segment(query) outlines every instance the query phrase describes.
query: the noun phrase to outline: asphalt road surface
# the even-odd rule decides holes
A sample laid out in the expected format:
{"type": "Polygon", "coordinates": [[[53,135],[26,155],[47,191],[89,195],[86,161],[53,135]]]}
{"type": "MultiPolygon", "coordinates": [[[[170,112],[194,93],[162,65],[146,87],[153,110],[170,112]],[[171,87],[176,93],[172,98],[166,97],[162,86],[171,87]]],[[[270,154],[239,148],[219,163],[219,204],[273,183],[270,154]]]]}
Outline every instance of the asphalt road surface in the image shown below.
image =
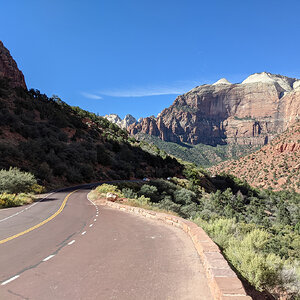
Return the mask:
{"type": "Polygon", "coordinates": [[[34,299],[38,300],[49,299],[131,299],[212,299],[206,280],[204,271],[197,253],[191,241],[183,231],[159,222],[104,207],[97,207],[87,200],[88,188],[75,191],[70,194],[70,190],[53,193],[42,201],[29,206],[0,210],[0,300],[19,299],[34,299]]]}

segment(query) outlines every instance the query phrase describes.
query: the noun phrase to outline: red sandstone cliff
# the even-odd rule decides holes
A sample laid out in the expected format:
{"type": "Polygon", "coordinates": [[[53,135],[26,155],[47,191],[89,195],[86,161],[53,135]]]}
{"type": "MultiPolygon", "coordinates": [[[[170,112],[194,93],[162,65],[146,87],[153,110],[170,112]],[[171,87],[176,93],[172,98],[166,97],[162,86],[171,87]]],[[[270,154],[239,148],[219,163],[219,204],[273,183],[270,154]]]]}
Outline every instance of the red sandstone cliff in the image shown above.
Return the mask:
{"type": "Polygon", "coordinates": [[[203,143],[212,145],[221,144],[263,145],[285,130],[288,126],[294,123],[300,116],[300,80],[264,72],[257,74],[253,74],[240,84],[231,84],[226,79],[222,79],[212,85],[204,85],[196,87],[187,93],[177,97],[172,105],[161,112],[157,118],[145,118],[127,128],[132,135],[141,132],[160,137],[163,141],[186,142],[193,144],[203,143]]]}
{"type": "Polygon", "coordinates": [[[0,41],[0,79],[5,78],[9,79],[10,85],[13,87],[21,87],[25,89],[27,89],[25,81],[23,74],[18,68],[17,64],[10,54],[9,50],[3,45],[2,41],[0,41]]]}

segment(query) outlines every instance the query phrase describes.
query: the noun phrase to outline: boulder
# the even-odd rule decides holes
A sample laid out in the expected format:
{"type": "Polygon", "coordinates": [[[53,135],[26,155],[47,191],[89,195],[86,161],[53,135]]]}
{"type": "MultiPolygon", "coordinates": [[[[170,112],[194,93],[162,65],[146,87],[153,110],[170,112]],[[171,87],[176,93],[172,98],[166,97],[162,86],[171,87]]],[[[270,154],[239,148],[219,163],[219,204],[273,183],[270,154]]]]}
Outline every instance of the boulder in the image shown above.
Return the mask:
{"type": "Polygon", "coordinates": [[[106,199],[109,201],[115,202],[118,198],[119,197],[115,194],[108,192],[106,195],[106,199]]]}

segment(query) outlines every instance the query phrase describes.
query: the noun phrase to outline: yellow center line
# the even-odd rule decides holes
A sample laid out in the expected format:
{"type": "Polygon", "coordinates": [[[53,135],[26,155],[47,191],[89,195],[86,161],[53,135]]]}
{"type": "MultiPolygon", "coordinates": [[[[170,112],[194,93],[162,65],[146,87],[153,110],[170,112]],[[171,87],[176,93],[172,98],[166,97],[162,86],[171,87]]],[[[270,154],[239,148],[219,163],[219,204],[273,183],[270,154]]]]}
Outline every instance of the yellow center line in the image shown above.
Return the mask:
{"type": "Polygon", "coordinates": [[[56,216],[60,214],[64,208],[70,196],[78,190],[75,190],[67,195],[62,203],[60,207],[55,213],[45,220],[34,226],[29,228],[26,230],[9,237],[2,240],[0,240],[0,244],[2,244],[16,238],[36,229],[40,227],[56,217],[56,216]]]}

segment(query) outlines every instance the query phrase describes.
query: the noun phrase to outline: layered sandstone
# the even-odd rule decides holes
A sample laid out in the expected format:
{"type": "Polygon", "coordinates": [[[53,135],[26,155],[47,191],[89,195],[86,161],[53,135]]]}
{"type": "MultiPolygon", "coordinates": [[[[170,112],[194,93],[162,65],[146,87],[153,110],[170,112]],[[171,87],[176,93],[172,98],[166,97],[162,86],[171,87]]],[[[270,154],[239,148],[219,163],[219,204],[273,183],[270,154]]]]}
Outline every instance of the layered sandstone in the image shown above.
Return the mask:
{"type": "Polygon", "coordinates": [[[201,143],[210,145],[225,144],[256,145],[263,145],[285,130],[288,126],[294,123],[300,116],[300,80],[264,72],[251,75],[240,84],[232,84],[224,78],[211,85],[198,86],[185,94],[178,96],[170,107],[163,110],[156,118],[150,117],[142,119],[127,128],[132,135],[140,132],[156,136],[165,141],[177,142],[185,142],[193,144],[201,143]]]}
{"type": "Polygon", "coordinates": [[[0,79],[5,78],[9,79],[9,82],[12,87],[21,87],[25,89],[27,89],[25,81],[23,74],[18,68],[17,64],[10,54],[9,50],[3,45],[2,41],[0,41],[0,79]]]}

